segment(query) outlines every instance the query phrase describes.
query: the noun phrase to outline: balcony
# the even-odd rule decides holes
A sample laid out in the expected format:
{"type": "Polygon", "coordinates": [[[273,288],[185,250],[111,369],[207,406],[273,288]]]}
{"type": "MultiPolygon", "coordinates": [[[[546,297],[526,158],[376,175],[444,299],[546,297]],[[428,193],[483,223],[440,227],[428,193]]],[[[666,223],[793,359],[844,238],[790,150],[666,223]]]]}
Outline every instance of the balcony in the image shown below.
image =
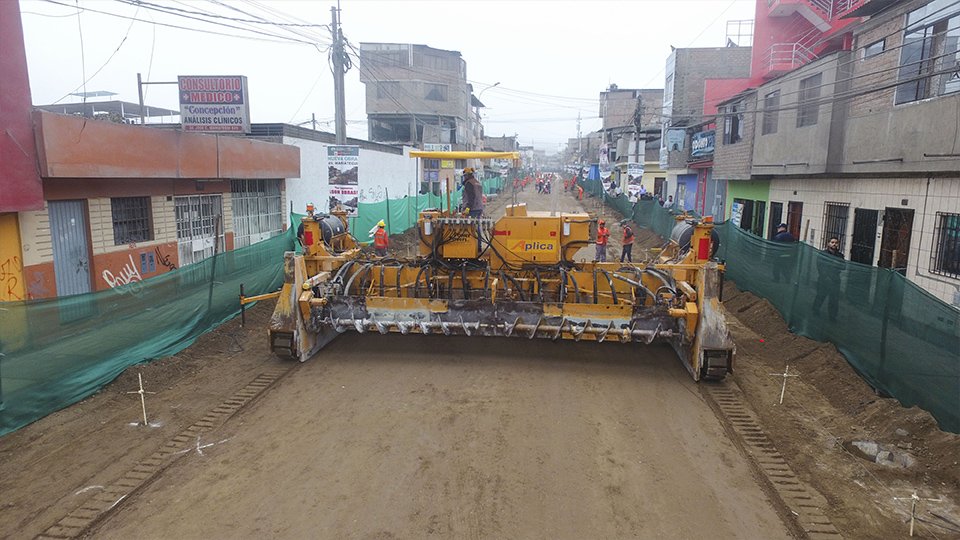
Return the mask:
{"type": "Polygon", "coordinates": [[[763,58],[763,66],[766,68],[764,77],[770,79],[784,74],[794,70],[816,59],[817,55],[812,51],[800,43],[777,43],[772,45],[763,58]]]}
{"type": "Polygon", "coordinates": [[[864,4],[868,0],[767,0],[770,16],[779,17],[787,17],[797,12],[825,33],[833,26],[832,22],[864,4]]]}

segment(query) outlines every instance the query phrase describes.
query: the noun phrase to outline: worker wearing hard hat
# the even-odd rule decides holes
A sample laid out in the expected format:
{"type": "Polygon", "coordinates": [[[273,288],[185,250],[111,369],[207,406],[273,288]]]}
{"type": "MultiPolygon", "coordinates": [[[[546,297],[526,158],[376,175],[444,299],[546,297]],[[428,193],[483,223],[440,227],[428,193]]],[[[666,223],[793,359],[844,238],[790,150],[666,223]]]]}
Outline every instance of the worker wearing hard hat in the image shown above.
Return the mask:
{"type": "Polygon", "coordinates": [[[377,229],[374,235],[374,246],[377,256],[384,257],[387,255],[387,250],[389,243],[388,235],[385,229],[386,223],[382,220],[380,220],[377,225],[377,229]]]}
{"type": "Polygon", "coordinates": [[[606,262],[606,251],[610,234],[609,230],[605,225],[605,220],[599,218],[598,223],[596,245],[596,262],[606,262]]]}
{"type": "Polygon", "coordinates": [[[482,186],[475,176],[475,171],[472,167],[468,167],[463,170],[463,196],[462,203],[464,208],[468,209],[468,215],[471,217],[481,217],[483,213],[483,193],[482,186]]]}

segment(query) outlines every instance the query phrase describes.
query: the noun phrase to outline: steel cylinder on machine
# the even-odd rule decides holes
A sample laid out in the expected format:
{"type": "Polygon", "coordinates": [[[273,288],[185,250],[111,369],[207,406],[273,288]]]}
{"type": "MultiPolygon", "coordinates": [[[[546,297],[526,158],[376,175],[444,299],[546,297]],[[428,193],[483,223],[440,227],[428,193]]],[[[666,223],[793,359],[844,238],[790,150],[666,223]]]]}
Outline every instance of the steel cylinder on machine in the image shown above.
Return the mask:
{"type": "MultiPolygon", "coordinates": [[[[678,245],[680,250],[687,250],[690,246],[692,237],[695,230],[695,225],[689,222],[678,222],[671,231],[670,240],[678,245]]],[[[710,234],[712,247],[710,255],[713,256],[719,248],[720,244],[720,238],[718,232],[712,228],[710,234]]]]}
{"type": "Polygon", "coordinates": [[[322,238],[325,243],[329,244],[333,238],[343,234],[346,232],[346,228],[342,220],[336,216],[317,216],[316,219],[319,224],[322,238]]]}

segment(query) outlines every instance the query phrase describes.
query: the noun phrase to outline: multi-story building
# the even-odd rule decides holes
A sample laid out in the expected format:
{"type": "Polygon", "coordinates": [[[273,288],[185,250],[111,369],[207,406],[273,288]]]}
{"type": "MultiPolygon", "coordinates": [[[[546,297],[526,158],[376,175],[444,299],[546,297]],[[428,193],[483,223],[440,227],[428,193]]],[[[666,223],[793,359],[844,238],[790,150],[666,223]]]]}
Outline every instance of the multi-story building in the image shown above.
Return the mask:
{"type": "Polygon", "coordinates": [[[821,249],[831,237],[839,238],[844,255],[852,261],[894,269],[944,301],[960,306],[960,150],[952,134],[957,131],[956,112],[960,106],[960,78],[956,73],[957,44],[950,31],[960,19],[960,5],[951,0],[907,0],[896,2],[868,2],[848,12],[858,23],[842,26],[848,48],[825,52],[789,72],[764,82],[753,91],[721,102],[725,122],[740,117],[734,106],[743,106],[746,133],[736,143],[718,144],[716,169],[729,179],[730,195],[740,226],[766,236],[783,220],[798,239],[821,249]]]}
{"type": "Polygon", "coordinates": [[[722,215],[726,196],[725,183],[716,181],[712,174],[715,133],[714,117],[717,101],[747,87],[749,83],[751,54],[751,47],[739,47],[675,49],[666,61],[662,114],[660,157],[659,164],[667,173],[667,194],[673,196],[680,207],[704,214],[722,215]]]}
{"type": "MultiPolygon", "coordinates": [[[[359,79],[366,85],[366,108],[370,141],[426,149],[461,150],[470,151],[479,149],[482,144],[483,130],[479,109],[484,106],[474,94],[466,76],[466,63],[459,52],[437,49],[425,45],[385,43],[360,43],[359,79]]],[[[421,191],[439,194],[453,187],[452,183],[458,171],[467,166],[466,160],[424,159],[421,163],[421,191]]]]}
{"type": "Polygon", "coordinates": [[[473,109],[481,105],[473,96],[466,77],[466,63],[459,52],[437,49],[425,45],[382,43],[360,43],[360,79],[366,86],[366,110],[371,141],[420,147],[424,144],[448,144],[457,150],[474,150],[479,140],[474,137],[480,131],[472,128],[471,121],[478,122],[473,109]]]}

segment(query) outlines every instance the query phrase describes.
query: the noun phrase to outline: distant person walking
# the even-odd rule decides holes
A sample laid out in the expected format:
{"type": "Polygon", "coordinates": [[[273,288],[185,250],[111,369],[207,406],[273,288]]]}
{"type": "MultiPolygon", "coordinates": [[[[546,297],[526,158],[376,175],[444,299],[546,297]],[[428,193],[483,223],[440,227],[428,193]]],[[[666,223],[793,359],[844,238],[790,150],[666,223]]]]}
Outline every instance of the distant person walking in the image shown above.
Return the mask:
{"type": "MultiPolygon", "coordinates": [[[[792,250],[782,249],[778,249],[776,257],[773,266],[773,278],[774,282],[779,283],[782,277],[786,283],[790,283],[792,276],[792,250]]],[[[772,240],[781,243],[792,243],[796,242],[796,238],[787,230],[787,226],[784,222],[777,226],[777,233],[772,240]]]]}
{"type": "Polygon", "coordinates": [[[635,237],[631,227],[630,227],[629,223],[624,223],[622,226],[623,237],[622,242],[622,250],[620,260],[620,262],[624,262],[625,258],[627,262],[632,262],[632,249],[635,237]]]}
{"type": "Polygon", "coordinates": [[[840,288],[840,274],[845,265],[839,261],[846,260],[840,249],[839,239],[832,236],[817,261],[818,276],[817,285],[817,293],[813,303],[813,310],[818,313],[824,300],[828,300],[828,314],[830,322],[835,322],[837,318],[840,288]]]}

